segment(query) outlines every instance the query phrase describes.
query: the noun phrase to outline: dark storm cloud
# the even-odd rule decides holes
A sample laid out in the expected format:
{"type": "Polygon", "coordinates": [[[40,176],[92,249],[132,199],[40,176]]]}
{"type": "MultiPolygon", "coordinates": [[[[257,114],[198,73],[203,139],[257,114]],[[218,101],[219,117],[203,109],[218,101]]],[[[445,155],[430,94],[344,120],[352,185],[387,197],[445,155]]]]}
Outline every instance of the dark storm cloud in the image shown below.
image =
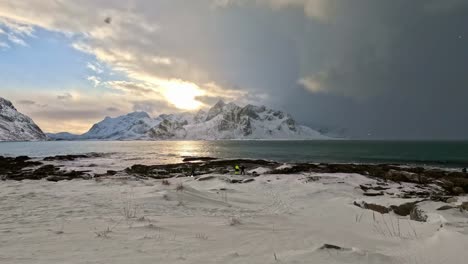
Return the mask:
{"type": "Polygon", "coordinates": [[[288,29],[288,33],[295,36],[296,47],[289,59],[281,61],[285,74],[279,75],[279,69],[267,68],[270,73],[256,73],[273,77],[269,80],[285,86],[270,85],[271,103],[290,111],[301,121],[312,125],[347,128],[350,136],[357,138],[419,138],[423,139],[444,138],[451,139],[468,137],[468,103],[468,79],[466,71],[468,67],[468,16],[468,1],[448,1],[439,8],[440,1],[386,1],[336,1],[335,17],[326,23],[318,23],[312,19],[300,21],[296,29],[288,29]],[[299,79],[297,86],[289,84],[294,77],[299,79]],[[302,85],[308,81],[308,89],[302,85]]]}

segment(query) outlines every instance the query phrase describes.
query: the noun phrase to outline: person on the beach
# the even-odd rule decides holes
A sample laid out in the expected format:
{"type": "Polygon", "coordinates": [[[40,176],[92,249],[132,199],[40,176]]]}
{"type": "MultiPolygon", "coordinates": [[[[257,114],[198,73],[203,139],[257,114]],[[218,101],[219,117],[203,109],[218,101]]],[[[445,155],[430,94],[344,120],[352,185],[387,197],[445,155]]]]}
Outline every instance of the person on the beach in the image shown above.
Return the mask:
{"type": "Polygon", "coordinates": [[[235,165],[235,175],[239,175],[240,171],[240,169],[239,165],[235,165]]]}
{"type": "Polygon", "coordinates": [[[241,175],[245,175],[245,166],[241,165],[240,170],[241,175]]]}

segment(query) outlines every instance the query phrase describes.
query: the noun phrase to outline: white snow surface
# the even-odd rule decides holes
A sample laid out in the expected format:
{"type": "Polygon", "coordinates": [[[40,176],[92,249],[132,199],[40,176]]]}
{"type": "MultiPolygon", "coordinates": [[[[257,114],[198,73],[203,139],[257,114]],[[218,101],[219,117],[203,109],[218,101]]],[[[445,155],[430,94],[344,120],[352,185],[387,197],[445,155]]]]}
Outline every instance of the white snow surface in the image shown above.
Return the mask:
{"type": "MultiPolygon", "coordinates": [[[[435,211],[444,203],[427,201],[418,204],[430,217],[429,223],[417,222],[391,214],[380,215],[353,205],[354,201],[365,201],[383,205],[396,204],[412,201],[389,196],[365,197],[357,186],[368,183],[375,184],[375,180],[357,174],[311,174],[307,175],[261,175],[252,182],[241,184],[231,184],[224,181],[225,175],[212,175],[211,179],[199,181],[195,178],[174,178],[168,180],[171,185],[163,185],[160,180],[139,180],[122,175],[96,180],[78,180],[57,182],[37,181],[5,181],[0,186],[0,263],[49,263],[142,263],[336,263],[386,263],[463,264],[468,258],[468,213],[457,210],[435,211]],[[340,246],[343,250],[319,249],[325,244],[340,246]],[[184,186],[182,192],[175,189],[180,183],[184,186]],[[319,180],[307,181],[307,176],[313,176],[319,180]]],[[[415,188],[412,184],[401,185],[394,183],[392,189],[415,188]]]]}
{"type": "Polygon", "coordinates": [[[238,139],[331,139],[308,127],[299,124],[288,114],[261,106],[248,105],[242,108],[233,103],[226,103],[220,101],[207,112],[203,111],[196,113],[163,114],[154,119],[144,112],[136,112],[114,118],[107,117],[102,121],[96,124],[85,134],[72,138],[67,134],[65,138],[58,134],[51,134],[48,136],[54,139],[99,140],[169,140],[174,139],[205,140],[238,139]]]}
{"type": "Polygon", "coordinates": [[[25,115],[17,111],[17,110],[10,101],[0,97],[0,141],[37,141],[46,140],[46,136],[38,126],[34,123],[32,119],[25,115]]]}

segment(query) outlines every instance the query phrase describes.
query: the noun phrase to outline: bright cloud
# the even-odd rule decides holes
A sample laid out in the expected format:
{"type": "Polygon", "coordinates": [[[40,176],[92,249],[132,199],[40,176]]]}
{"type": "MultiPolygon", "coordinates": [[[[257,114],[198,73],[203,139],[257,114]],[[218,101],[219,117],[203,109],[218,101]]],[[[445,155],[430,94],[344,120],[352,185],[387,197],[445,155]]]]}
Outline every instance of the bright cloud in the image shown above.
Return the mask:
{"type": "Polygon", "coordinates": [[[102,66],[97,63],[92,63],[88,62],[87,64],[87,68],[88,68],[97,73],[98,74],[99,74],[103,73],[102,66]]]}
{"type": "MultiPolygon", "coordinates": [[[[67,1],[40,0],[42,1],[31,1],[27,4],[20,1],[9,1],[0,3],[0,23],[14,29],[15,34],[8,37],[10,41],[20,45],[28,45],[18,36],[31,35],[35,27],[41,27],[49,30],[62,32],[71,36],[78,36],[71,46],[78,50],[93,55],[99,63],[87,63],[86,67],[95,73],[85,78],[97,87],[102,85],[131,96],[155,100],[165,100],[177,108],[185,110],[193,110],[207,105],[197,99],[208,94],[224,98],[222,91],[206,91],[203,84],[209,83],[221,87],[212,77],[192,60],[182,57],[172,49],[177,37],[179,42],[184,35],[167,28],[160,20],[158,15],[147,16],[145,5],[136,1],[132,1],[134,8],[128,8],[128,4],[118,1],[67,1]],[[131,80],[117,80],[103,81],[103,70],[99,62],[106,64],[112,70],[120,73],[131,80]]],[[[159,4],[153,2],[151,10],[159,10],[159,4]]],[[[227,91],[231,100],[237,93],[227,91]]],[[[191,45],[189,41],[183,44],[191,45]]]]}
{"type": "Polygon", "coordinates": [[[89,76],[88,75],[87,80],[93,83],[94,87],[96,87],[100,85],[101,81],[99,77],[95,76],[89,76]]]}

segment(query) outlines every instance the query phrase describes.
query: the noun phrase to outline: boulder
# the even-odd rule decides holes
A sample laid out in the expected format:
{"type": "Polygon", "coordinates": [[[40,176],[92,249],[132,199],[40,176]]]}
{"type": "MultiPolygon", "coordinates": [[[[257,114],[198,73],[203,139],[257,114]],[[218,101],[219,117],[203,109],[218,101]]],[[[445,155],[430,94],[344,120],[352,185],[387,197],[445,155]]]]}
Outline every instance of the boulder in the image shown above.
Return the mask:
{"type": "Polygon", "coordinates": [[[408,216],[413,211],[416,206],[416,204],[415,202],[411,202],[409,203],[405,203],[398,206],[393,205],[389,207],[394,211],[395,214],[402,216],[408,216]]]}

